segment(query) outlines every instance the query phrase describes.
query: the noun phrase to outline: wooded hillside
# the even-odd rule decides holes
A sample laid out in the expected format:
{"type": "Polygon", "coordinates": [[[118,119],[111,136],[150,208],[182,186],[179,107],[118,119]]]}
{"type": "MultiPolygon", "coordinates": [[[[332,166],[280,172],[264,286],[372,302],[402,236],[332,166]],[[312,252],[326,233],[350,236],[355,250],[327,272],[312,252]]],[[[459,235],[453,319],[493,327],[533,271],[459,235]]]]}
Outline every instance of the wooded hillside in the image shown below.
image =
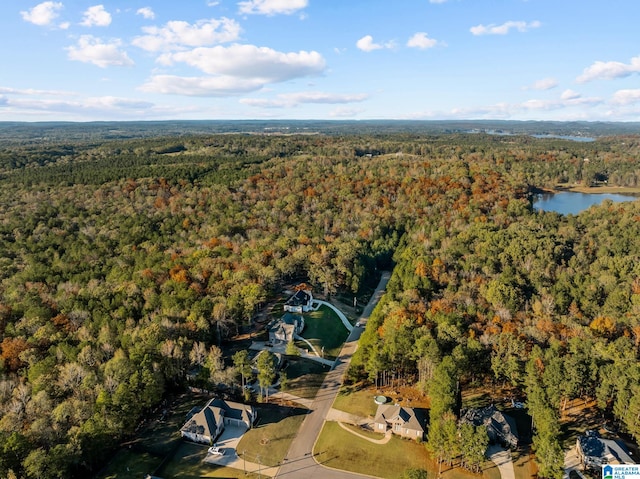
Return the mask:
{"type": "Polygon", "coordinates": [[[563,182],[591,183],[605,178],[609,185],[636,186],[640,177],[640,137],[609,137],[592,143],[479,134],[423,135],[398,133],[358,135],[190,135],[140,139],[10,143],[0,149],[0,474],[29,478],[85,477],[102,465],[106,451],[133,432],[141,416],[156,407],[168,390],[181,388],[191,367],[200,365],[218,381],[239,381],[231,366],[221,378],[218,344],[248,324],[262,305],[292,279],[307,280],[321,293],[356,292],[379,270],[396,266],[386,296],[372,316],[349,374],[376,382],[391,377],[415,384],[432,394],[432,406],[444,413],[453,409],[451,385],[480,379],[511,383],[523,391],[538,428],[534,441],[544,477],[556,477],[561,466],[556,418],[568,398],[593,397],[633,436],[640,437],[640,369],[638,362],[640,327],[640,204],[605,204],[574,217],[533,211],[531,191],[563,182]]]}

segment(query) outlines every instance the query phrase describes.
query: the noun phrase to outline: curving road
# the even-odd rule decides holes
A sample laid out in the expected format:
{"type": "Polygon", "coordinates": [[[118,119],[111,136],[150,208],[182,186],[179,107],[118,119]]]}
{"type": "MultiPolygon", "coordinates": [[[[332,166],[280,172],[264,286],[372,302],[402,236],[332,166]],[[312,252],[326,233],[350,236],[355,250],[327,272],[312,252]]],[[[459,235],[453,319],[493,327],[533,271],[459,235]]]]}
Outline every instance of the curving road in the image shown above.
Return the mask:
{"type": "MultiPolygon", "coordinates": [[[[340,355],[327,375],[312,404],[310,412],[303,422],[287,454],[283,463],[275,477],[287,479],[360,479],[368,476],[327,468],[316,462],[312,451],[328,413],[342,384],[343,378],[352,356],[356,349],[359,338],[363,331],[363,327],[357,327],[352,330],[343,347],[340,355]]],[[[360,324],[365,324],[383,293],[390,276],[390,272],[383,272],[382,276],[374,294],[365,308],[360,318],[360,324]]]]}

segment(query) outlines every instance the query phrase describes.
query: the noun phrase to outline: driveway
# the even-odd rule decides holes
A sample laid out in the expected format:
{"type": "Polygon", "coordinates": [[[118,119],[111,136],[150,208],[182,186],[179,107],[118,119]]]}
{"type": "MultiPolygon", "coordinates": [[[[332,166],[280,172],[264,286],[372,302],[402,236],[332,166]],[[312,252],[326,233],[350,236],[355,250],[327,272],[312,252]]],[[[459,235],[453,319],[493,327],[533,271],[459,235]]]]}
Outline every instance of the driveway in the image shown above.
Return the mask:
{"type": "Polygon", "coordinates": [[[575,446],[566,451],[565,450],[564,464],[564,468],[563,479],[568,479],[569,475],[572,470],[576,472],[580,477],[584,478],[585,476],[581,473],[582,465],[578,456],[577,451],[575,446]]]}
{"type": "Polygon", "coordinates": [[[225,453],[222,455],[217,455],[208,453],[203,462],[220,466],[228,467],[249,472],[261,473],[273,477],[277,472],[277,468],[269,467],[249,461],[245,460],[237,454],[237,445],[247,429],[243,427],[227,425],[215,444],[225,453]]]}
{"type": "Polygon", "coordinates": [[[491,445],[487,451],[487,455],[491,461],[496,464],[500,472],[502,479],[515,479],[515,473],[512,460],[511,452],[497,445],[491,445]]]}

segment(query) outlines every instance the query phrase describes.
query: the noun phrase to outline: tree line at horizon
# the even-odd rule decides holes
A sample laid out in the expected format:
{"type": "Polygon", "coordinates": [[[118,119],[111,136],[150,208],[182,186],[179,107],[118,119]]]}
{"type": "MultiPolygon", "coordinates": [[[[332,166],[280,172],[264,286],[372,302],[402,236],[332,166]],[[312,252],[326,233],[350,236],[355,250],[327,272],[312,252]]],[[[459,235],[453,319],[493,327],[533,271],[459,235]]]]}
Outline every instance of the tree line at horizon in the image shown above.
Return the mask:
{"type": "MultiPolygon", "coordinates": [[[[323,293],[358,292],[375,272],[395,265],[388,292],[370,320],[349,375],[374,381],[390,377],[416,385],[432,396],[432,429],[449,432],[456,409],[451,384],[467,385],[484,380],[510,383],[525,394],[537,428],[534,443],[542,477],[558,476],[558,415],[569,398],[592,397],[632,435],[638,435],[640,378],[638,368],[640,286],[638,205],[605,205],[572,217],[532,211],[531,189],[567,181],[589,182],[605,176],[611,184],[630,185],[636,181],[640,140],[636,137],[611,138],[588,144],[510,136],[394,134],[390,135],[301,136],[215,135],[0,147],[0,475],[28,478],[85,477],[101,467],[105,452],[133,433],[140,418],[151,411],[169,391],[182,389],[192,368],[201,367],[206,381],[240,384],[242,368],[223,356],[219,345],[249,323],[257,311],[290,279],[306,279],[323,293]]],[[[468,457],[465,463],[473,469],[478,462],[468,457]]]]}

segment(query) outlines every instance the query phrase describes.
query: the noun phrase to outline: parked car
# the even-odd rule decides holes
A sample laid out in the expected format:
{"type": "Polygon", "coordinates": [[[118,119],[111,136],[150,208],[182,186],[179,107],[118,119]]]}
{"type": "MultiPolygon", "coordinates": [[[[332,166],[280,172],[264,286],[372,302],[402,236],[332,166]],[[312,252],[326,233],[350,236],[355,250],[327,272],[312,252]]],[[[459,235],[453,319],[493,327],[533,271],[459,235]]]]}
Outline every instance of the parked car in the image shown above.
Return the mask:
{"type": "Polygon", "coordinates": [[[217,446],[212,446],[208,448],[208,450],[209,454],[216,455],[224,455],[224,450],[221,449],[217,446]]]}

